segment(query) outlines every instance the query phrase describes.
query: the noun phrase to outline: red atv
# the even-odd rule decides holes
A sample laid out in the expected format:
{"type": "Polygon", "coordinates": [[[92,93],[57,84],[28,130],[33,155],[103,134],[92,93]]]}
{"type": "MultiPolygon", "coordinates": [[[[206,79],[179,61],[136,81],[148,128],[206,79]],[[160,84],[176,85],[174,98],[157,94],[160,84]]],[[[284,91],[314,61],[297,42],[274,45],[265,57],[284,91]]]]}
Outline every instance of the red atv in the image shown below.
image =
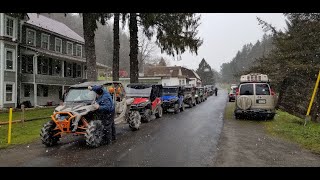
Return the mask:
{"type": "Polygon", "coordinates": [[[161,118],[163,113],[162,106],[161,95],[162,97],[162,85],[160,84],[142,84],[136,83],[134,84],[128,84],[127,87],[127,97],[128,99],[133,98],[133,103],[132,101],[129,114],[129,118],[128,120],[129,126],[132,130],[136,130],[139,129],[141,122],[148,122],[151,120],[151,116],[155,114],[156,118],[161,118]]]}

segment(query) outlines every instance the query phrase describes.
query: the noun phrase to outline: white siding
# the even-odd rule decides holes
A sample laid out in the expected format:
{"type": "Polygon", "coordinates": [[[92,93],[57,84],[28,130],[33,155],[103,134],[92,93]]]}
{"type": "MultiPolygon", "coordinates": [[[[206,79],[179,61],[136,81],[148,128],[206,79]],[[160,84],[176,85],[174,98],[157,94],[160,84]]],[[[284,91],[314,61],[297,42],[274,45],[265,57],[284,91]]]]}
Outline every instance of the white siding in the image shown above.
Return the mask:
{"type": "Polygon", "coordinates": [[[162,81],[162,85],[164,86],[168,86],[179,85],[179,79],[176,77],[172,77],[170,78],[163,78],[162,81]]]}
{"type": "Polygon", "coordinates": [[[4,57],[4,45],[2,40],[0,40],[0,108],[3,108],[4,98],[4,91],[3,93],[4,89],[4,84],[3,86],[4,78],[4,59],[3,61],[4,57]]]}
{"type": "Polygon", "coordinates": [[[4,13],[0,13],[0,36],[3,36],[4,32],[4,27],[5,29],[4,22],[4,13]]]}

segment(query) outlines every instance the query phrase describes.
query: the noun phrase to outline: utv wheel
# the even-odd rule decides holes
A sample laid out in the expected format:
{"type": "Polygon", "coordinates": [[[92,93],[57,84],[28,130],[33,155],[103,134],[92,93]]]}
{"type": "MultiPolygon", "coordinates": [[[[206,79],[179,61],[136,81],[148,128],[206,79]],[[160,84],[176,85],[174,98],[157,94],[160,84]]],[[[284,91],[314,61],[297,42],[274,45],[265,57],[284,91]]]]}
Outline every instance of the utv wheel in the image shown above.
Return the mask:
{"type": "Polygon", "coordinates": [[[174,112],[175,114],[179,113],[179,104],[175,104],[174,107],[174,112]]]}
{"type": "Polygon", "coordinates": [[[192,108],[193,106],[193,104],[191,98],[188,102],[189,107],[192,108]]]}
{"type": "Polygon", "coordinates": [[[156,118],[161,118],[163,114],[163,108],[161,106],[158,108],[158,112],[155,114],[156,118]]]}
{"type": "Polygon", "coordinates": [[[181,112],[185,110],[184,102],[183,104],[182,102],[182,107],[180,109],[181,112]]]}
{"type": "Polygon", "coordinates": [[[40,135],[42,143],[49,147],[56,145],[59,140],[61,136],[62,135],[54,136],[54,134],[55,134],[60,131],[58,130],[54,130],[56,126],[56,124],[52,120],[43,125],[43,129],[42,127],[40,135]]]}
{"type": "Polygon", "coordinates": [[[87,128],[85,136],[86,140],[86,144],[90,147],[94,147],[92,148],[98,147],[100,146],[103,140],[104,136],[104,130],[103,132],[104,127],[101,121],[102,120],[94,120],[90,122],[87,128]]]}
{"type": "Polygon", "coordinates": [[[129,117],[128,124],[129,124],[129,128],[133,131],[135,131],[139,129],[140,128],[141,120],[141,116],[139,112],[138,111],[135,111],[131,112],[131,113],[129,117]]]}
{"type": "Polygon", "coordinates": [[[146,109],[144,114],[142,118],[142,121],[146,123],[150,122],[151,118],[151,110],[150,109],[146,109]]]}

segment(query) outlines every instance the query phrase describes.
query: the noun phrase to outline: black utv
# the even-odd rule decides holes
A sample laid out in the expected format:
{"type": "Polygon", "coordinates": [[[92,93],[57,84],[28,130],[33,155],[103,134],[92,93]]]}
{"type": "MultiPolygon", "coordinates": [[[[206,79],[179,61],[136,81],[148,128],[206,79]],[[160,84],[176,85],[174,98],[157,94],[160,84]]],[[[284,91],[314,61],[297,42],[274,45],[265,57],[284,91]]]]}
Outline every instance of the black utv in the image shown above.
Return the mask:
{"type": "Polygon", "coordinates": [[[184,89],[184,103],[188,105],[191,108],[197,104],[195,94],[196,96],[196,87],[190,86],[185,86],[184,89]]]}

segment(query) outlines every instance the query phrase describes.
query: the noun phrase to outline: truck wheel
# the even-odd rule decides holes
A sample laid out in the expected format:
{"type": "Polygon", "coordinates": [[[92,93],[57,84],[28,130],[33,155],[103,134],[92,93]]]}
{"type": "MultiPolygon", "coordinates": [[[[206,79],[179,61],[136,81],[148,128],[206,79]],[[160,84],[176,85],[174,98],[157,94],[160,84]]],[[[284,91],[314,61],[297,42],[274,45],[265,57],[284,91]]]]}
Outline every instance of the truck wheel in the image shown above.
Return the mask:
{"type": "Polygon", "coordinates": [[[53,122],[55,121],[50,120],[50,121],[44,124],[40,134],[41,139],[42,143],[48,147],[49,147],[53,146],[57,144],[61,136],[61,135],[54,136],[54,134],[58,133],[60,131],[58,130],[54,130],[56,126],[57,125],[53,122]]]}
{"type": "Polygon", "coordinates": [[[86,140],[86,144],[90,147],[94,147],[92,148],[98,147],[100,146],[102,142],[105,135],[104,134],[104,127],[101,121],[102,120],[92,120],[88,125],[85,136],[86,140]]]}
{"type": "Polygon", "coordinates": [[[139,129],[140,128],[141,120],[141,116],[139,112],[137,111],[133,111],[129,116],[128,125],[129,123],[129,128],[133,131],[135,131],[139,129]]]}
{"type": "Polygon", "coordinates": [[[235,119],[242,119],[242,115],[238,113],[235,114],[235,119]]]}
{"type": "Polygon", "coordinates": [[[160,105],[156,114],[155,113],[156,118],[161,118],[163,113],[163,109],[160,105]]]}

